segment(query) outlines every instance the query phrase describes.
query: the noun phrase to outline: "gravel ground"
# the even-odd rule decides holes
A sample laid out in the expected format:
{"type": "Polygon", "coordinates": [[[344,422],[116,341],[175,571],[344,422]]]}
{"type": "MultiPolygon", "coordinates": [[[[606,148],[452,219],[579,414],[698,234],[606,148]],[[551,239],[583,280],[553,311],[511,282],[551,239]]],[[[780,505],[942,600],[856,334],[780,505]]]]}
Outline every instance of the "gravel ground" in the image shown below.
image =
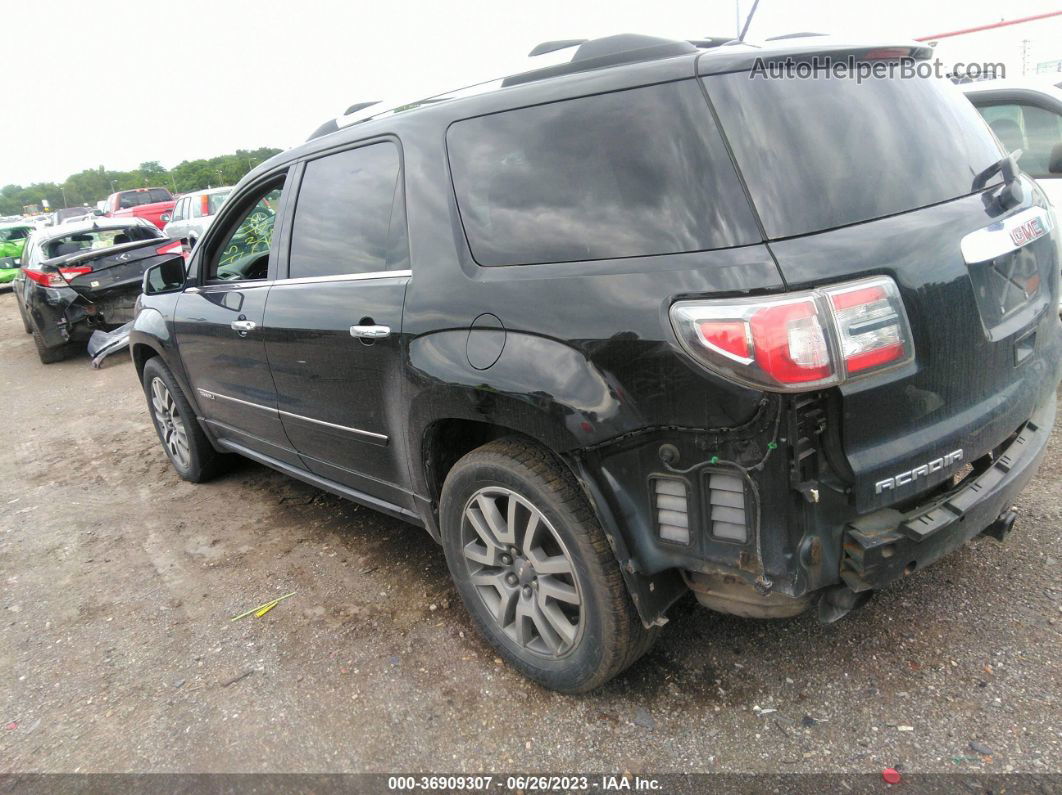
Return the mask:
{"type": "Polygon", "coordinates": [[[1046,463],[1020,501],[1018,527],[1005,545],[984,539],[881,593],[861,611],[828,628],[811,617],[766,623],[715,615],[683,600],[651,653],[629,672],[595,693],[572,698],[541,690],[504,666],[474,632],[449,583],[441,551],[423,532],[245,461],[209,485],[179,481],[163,455],[128,358],[119,354],[95,372],[86,355],[45,368],[21,327],[11,293],[0,293],[0,402],[5,412],[0,448],[7,481],[0,505],[0,772],[149,771],[390,771],[877,772],[890,765],[908,772],[1062,772],[1062,584],[1062,446],[1057,425],[1046,463]],[[230,622],[231,616],[289,590],[297,593],[263,617],[230,622]]]}

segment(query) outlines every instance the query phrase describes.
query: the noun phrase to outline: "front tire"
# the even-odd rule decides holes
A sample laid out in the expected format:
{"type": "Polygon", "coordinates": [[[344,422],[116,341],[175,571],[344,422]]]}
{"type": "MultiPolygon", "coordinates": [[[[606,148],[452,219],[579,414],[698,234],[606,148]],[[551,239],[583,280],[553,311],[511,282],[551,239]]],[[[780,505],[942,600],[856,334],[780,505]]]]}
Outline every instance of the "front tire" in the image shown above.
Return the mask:
{"type": "Polygon", "coordinates": [[[166,454],[180,477],[191,482],[199,483],[210,479],[220,470],[222,456],[213,448],[199,424],[191,407],[167,366],[157,357],[152,357],[144,366],[142,380],[152,421],[166,454]]]}
{"type": "Polygon", "coordinates": [[[619,567],[589,505],[570,473],[545,449],[521,439],[510,438],[492,442],[464,456],[447,475],[440,506],[443,544],[448,566],[460,596],[481,632],[510,664],[531,679],[548,688],[567,693],[585,692],[601,685],[631,665],[648,650],[657,632],[644,629],[626,590],[619,567]]]}

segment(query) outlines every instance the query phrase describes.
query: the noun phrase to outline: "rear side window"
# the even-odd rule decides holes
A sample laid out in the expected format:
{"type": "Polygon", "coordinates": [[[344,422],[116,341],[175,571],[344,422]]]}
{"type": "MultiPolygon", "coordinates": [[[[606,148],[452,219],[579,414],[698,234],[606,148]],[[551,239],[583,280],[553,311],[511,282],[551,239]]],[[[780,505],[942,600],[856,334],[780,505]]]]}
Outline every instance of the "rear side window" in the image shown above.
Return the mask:
{"type": "Polygon", "coordinates": [[[931,78],[868,78],[861,81],[839,77],[814,79],[753,77],[747,72],[707,77],[704,82],[770,239],[788,237],[874,219],[954,199],[972,192],[974,177],[1003,156],[977,111],[951,83],[931,78]]]}
{"type": "Polygon", "coordinates": [[[397,146],[389,142],[382,142],[323,157],[306,163],[294,217],[289,262],[289,278],[302,278],[384,271],[398,266],[407,260],[407,245],[400,177],[400,160],[397,146]]]}
{"type": "Polygon", "coordinates": [[[744,245],[759,241],[754,219],[698,85],[689,80],[530,107],[457,122],[448,130],[447,141],[456,197],[471,251],[478,264],[490,266],[588,260],[679,253],[744,245]]]}

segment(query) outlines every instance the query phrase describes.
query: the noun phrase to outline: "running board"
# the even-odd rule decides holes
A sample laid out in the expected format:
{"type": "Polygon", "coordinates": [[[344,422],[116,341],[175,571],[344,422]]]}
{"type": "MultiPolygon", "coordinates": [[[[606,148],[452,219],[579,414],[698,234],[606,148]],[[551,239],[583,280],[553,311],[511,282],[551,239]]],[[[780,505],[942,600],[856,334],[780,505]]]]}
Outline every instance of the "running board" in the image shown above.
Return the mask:
{"type": "Polygon", "coordinates": [[[422,528],[425,526],[423,519],[417,513],[322,477],[246,447],[228,439],[223,438],[216,440],[219,446],[325,491],[422,528]]]}

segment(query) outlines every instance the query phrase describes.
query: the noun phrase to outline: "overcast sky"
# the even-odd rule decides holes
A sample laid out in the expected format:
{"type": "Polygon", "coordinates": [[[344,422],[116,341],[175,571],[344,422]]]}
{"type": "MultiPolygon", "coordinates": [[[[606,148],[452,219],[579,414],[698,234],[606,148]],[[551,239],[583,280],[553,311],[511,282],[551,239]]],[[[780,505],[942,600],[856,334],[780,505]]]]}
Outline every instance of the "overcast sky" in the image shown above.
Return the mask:
{"type": "MultiPolygon", "coordinates": [[[[125,170],[152,159],[170,168],[181,161],[263,146],[290,147],[355,101],[381,98],[412,99],[537,66],[524,56],[534,44],[546,40],[636,32],[680,38],[735,34],[735,0],[578,2],[570,0],[435,2],[300,0],[296,2],[225,0],[167,2],[120,0],[9,0],[3,4],[4,130],[0,152],[0,185],[62,179],[74,171],[100,166],[125,170]]],[[[818,31],[865,39],[911,38],[1054,10],[1059,3],[1042,0],[935,2],[928,0],[762,0],[749,32],[750,40],[795,31],[818,31]]],[[[1006,61],[1012,77],[1021,74],[1022,39],[1029,39],[1030,64],[1062,57],[1062,18],[942,42],[941,59],[1006,61]]],[[[748,13],[753,0],[741,0],[742,13],[748,13]]]]}

